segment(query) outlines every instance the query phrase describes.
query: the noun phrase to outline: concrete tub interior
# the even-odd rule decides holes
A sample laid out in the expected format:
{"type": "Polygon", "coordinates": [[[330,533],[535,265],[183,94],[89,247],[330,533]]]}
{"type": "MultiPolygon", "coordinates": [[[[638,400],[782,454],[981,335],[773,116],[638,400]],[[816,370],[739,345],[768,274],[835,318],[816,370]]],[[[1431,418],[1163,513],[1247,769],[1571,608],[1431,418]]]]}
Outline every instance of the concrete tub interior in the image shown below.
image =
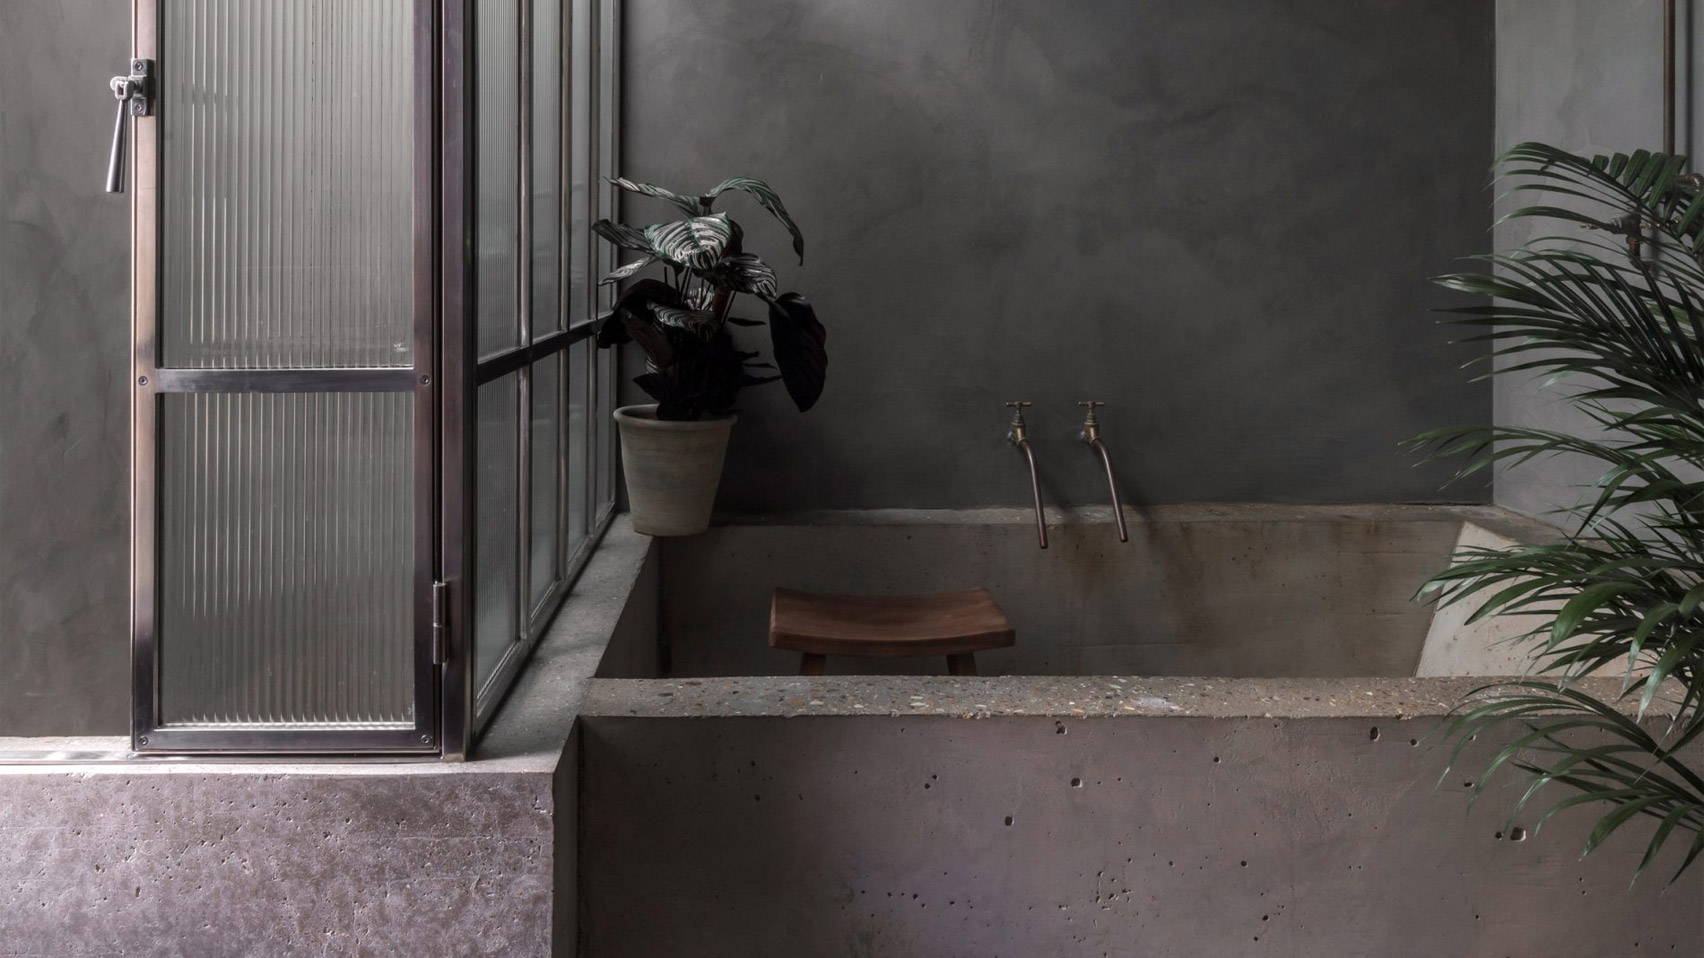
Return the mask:
{"type": "MultiPolygon", "coordinates": [[[[799,656],[766,648],[769,595],[775,586],[844,594],[887,594],[989,587],[1018,632],[1015,647],[977,655],[982,675],[1089,675],[1282,677],[1413,676],[1427,657],[1429,674],[1472,674],[1498,660],[1494,635],[1476,635],[1444,665],[1425,655],[1433,610],[1413,600],[1420,582],[1442,568],[1461,539],[1529,539],[1554,533],[1540,524],[1492,508],[1389,505],[1304,507],[1235,504],[1174,506],[1130,513],[1130,542],[1118,542],[1108,513],[1053,515],[1050,549],[1036,548],[1030,512],[1018,510],[852,512],[720,525],[700,537],[657,540],[661,553],[660,634],[674,677],[795,674],[799,656]]],[[[830,674],[941,674],[939,659],[829,659],[830,674]]]]}

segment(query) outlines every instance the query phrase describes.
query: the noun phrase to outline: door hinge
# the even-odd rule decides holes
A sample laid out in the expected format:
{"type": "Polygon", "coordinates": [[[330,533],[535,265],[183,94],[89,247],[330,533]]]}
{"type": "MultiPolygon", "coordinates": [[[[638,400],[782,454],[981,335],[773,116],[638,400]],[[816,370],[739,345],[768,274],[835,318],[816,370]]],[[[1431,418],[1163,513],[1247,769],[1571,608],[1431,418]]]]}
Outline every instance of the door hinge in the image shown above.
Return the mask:
{"type": "Polygon", "coordinates": [[[446,660],[446,640],[448,585],[445,581],[434,581],[431,590],[431,665],[444,665],[446,660]]]}

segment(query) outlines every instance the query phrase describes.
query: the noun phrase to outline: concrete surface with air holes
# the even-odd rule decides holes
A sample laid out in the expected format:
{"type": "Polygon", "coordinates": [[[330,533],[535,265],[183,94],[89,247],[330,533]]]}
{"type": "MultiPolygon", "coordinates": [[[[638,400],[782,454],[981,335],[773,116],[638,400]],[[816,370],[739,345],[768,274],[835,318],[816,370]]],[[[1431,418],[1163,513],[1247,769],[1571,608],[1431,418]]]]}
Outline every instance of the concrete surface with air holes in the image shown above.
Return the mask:
{"type": "MultiPolygon", "coordinates": [[[[1373,956],[1391,958],[1700,954],[1699,872],[1658,894],[1685,849],[1672,846],[1639,884],[1628,887],[1650,829],[1632,826],[1582,862],[1578,857],[1588,819],[1566,813],[1530,837],[1531,815],[1506,834],[1502,814],[1520,787],[1502,781],[1470,815],[1466,788],[1488,755],[1479,748],[1440,785],[1446,754],[1428,738],[1440,722],[1436,710],[1396,717],[1382,697],[1353,696],[1326,716],[1236,717],[1146,712],[1123,717],[1028,714],[967,717],[899,706],[901,715],[860,716],[854,678],[703,681],[691,695],[725,699],[724,682],[786,684],[770,700],[807,696],[804,703],[720,717],[682,708],[680,688],[667,704],[644,708],[640,683],[597,683],[583,723],[582,888],[586,958],[634,955],[831,957],[887,956],[1373,956]],[[809,704],[851,697],[838,714],[802,715],[809,704]]],[[[1008,681],[925,678],[905,692],[929,694],[929,686],[1008,681]]]]}

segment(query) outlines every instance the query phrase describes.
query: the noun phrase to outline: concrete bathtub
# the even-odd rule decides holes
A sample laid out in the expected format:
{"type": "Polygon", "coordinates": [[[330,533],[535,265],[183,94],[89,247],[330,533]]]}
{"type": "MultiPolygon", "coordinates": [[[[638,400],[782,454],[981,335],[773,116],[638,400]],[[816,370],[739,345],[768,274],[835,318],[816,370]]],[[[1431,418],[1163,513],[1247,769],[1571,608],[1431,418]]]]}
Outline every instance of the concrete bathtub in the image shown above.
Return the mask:
{"type": "MultiPolygon", "coordinates": [[[[845,512],[722,525],[699,537],[661,540],[660,636],[673,677],[780,675],[797,673],[798,655],[765,648],[769,591],[777,586],[832,593],[899,593],[989,587],[1007,611],[1019,637],[1015,647],[977,655],[983,675],[1091,675],[1283,677],[1394,677],[1421,674],[1506,674],[1513,663],[1487,626],[1460,636],[1460,617],[1446,611],[1449,629],[1431,631],[1431,608],[1412,601],[1416,589],[1463,542],[1482,544],[1549,537],[1555,530],[1503,510],[1479,507],[1187,505],[1130,513],[1130,542],[1118,542],[1107,510],[1051,515],[1050,548],[1037,549],[1028,510],[845,512]]],[[[945,671],[939,660],[829,659],[831,674],[913,674],[945,671]]]]}
{"type": "Polygon", "coordinates": [[[584,955],[996,956],[1592,956],[1704,951],[1697,874],[1658,895],[1662,875],[1628,889],[1643,843],[1633,828],[1580,862],[1586,819],[1564,814],[1535,837],[1503,825],[1512,779],[1469,815],[1464,792],[1495,743],[1485,743],[1441,785],[1445,755],[1430,735],[1453,704],[1488,675],[1519,670],[1497,634],[1412,603],[1414,588],[1460,544],[1549,536],[1548,528],[1494,509],[1414,506],[1277,507],[1178,506],[1130,516],[1131,542],[1120,545],[1104,512],[1052,517],[1052,548],[1037,550],[1025,512],[831,514],[722,525],[693,540],[658,540],[629,607],[656,608],[656,646],[611,647],[580,714],[580,936],[584,955]],[[796,678],[797,658],[765,647],[767,592],[774,586],[849,592],[921,591],[982,585],[995,591],[1019,633],[1015,648],[978,657],[984,678],[946,678],[937,661],[829,660],[834,676],[796,678]]]}

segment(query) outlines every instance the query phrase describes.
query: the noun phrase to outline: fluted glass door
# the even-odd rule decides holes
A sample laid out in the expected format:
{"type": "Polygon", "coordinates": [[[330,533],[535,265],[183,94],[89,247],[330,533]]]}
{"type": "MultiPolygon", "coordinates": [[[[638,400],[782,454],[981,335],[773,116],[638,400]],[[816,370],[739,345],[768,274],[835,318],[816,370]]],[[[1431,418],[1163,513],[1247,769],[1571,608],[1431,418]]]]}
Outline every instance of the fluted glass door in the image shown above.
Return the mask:
{"type": "Polygon", "coordinates": [[[140,750],[437,751],[433,628],[434,370],[432,114],[433,0],[137,0],[136,56],[157,61],[157,97],[152,113],[135,124],[135,543],[136,745],[140,750]]]}

